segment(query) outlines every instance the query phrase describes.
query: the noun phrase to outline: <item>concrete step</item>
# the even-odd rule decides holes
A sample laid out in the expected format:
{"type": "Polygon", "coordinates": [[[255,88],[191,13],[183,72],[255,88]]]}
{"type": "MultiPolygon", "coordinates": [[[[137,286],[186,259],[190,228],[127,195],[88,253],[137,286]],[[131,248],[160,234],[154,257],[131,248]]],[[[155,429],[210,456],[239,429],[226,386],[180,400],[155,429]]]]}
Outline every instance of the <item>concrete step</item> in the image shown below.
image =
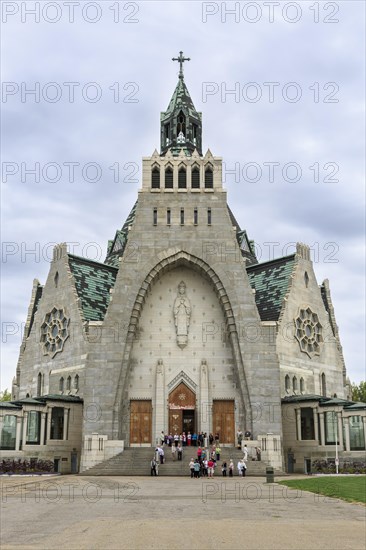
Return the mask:
{"type": "MultiPolygon", "coordinates": [[[[143,476],[150,475],[150,462],[155,453],[155,448],[132,448],[130,447],[112,458],[93,467],[79,474],[85,476],[143,476]]],[[[173,460],[171,448],[165,446],[164,450],[165,454],[165,463],[159,466],[159,476],[190,476],[189,463],[192,457],[195,459],[197,455],[197,448],[193,447],[183,449],[183,461],[173,460]]],[[[237,463],[243,456],[242,451],[235,448],[230,448],[224,447],[216,467],[216,476],[222,476],[221,465],[225,460],[228,465],[231,458],[235,466],[234,476],[238,476],[237,467],[237,463]]],[[[267,464],[263,461],[254,461],[248,460],[246,476],[265,476],[267,464]]],[[[283,472],[275,471],[275,475],[283,475],[283,472]]]]}

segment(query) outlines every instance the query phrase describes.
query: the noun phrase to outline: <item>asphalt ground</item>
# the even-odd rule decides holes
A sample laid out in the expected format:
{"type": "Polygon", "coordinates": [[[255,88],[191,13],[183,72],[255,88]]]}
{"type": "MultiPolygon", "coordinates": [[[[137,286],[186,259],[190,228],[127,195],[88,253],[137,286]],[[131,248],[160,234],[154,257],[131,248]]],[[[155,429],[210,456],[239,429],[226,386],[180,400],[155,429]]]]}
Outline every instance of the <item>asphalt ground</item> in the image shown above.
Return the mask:
{"type": "Polygon", "coordinates": [[[288,488],[277,484],[267,484],[263,478],[245,477],[201,479],[158,477],[90,477],[68,476],[42,477],[5,477],[1,477],[1,549],[61,549],[65,550],[82,549],[92,550],[97,549],[170,549],[240,549],[257,550],[278,549],[285,550],[299,549],[364,550],[366,545],[366,508],[362,505],[288,488]]]}

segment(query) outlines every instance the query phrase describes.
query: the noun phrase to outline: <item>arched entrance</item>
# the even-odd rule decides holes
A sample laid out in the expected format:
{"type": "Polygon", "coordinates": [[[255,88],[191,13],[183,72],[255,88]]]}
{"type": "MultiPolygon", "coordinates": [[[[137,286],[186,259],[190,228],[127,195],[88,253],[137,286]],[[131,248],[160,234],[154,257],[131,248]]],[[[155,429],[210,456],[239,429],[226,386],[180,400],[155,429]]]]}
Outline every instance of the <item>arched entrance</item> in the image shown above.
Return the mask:
{"type": "Polygon", "coordinates": [[[196,395],[183,381],[169,394],[169,433],[175,434],[179,434],[183,432],[189,432],[193,433],[196,429],[196,420],[195,416],[196,408],[196,395]]]}

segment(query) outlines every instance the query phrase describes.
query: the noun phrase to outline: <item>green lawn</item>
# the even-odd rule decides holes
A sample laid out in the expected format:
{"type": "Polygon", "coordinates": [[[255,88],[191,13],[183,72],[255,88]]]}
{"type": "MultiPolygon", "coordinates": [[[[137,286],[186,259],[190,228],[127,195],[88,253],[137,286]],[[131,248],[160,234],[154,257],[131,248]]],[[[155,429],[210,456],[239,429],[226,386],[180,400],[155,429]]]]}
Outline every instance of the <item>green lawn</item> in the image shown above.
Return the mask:
{"type": "Polygon", "coordinates": [[[352,502],[357,502],[366,503],[366,476],[356,476],[338,477],[334,476],[330,477],[320,477],[305,479],[280,481],[279,483],[288,487],[304,491],[307,491],[352,502]]]}

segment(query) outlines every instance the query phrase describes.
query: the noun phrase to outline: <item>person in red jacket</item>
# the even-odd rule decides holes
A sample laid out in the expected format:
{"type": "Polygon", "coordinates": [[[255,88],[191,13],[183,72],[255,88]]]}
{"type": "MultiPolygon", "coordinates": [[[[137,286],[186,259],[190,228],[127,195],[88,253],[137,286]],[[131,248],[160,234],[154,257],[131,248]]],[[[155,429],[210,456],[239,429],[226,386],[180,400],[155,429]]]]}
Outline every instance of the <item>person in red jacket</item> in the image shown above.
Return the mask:
{"type": "Polygon", "coordinates": [[[208,477],[213,477],[214,475],[214,468],[215,464],[213,460],[210,458],[208,461],[208,477]]]}
{"type": "Polygon", "coordinates": [[[201,463],[202,457],[202,449],[200,445],[197,450],[197,457],[200,463],[201,463]]]}

